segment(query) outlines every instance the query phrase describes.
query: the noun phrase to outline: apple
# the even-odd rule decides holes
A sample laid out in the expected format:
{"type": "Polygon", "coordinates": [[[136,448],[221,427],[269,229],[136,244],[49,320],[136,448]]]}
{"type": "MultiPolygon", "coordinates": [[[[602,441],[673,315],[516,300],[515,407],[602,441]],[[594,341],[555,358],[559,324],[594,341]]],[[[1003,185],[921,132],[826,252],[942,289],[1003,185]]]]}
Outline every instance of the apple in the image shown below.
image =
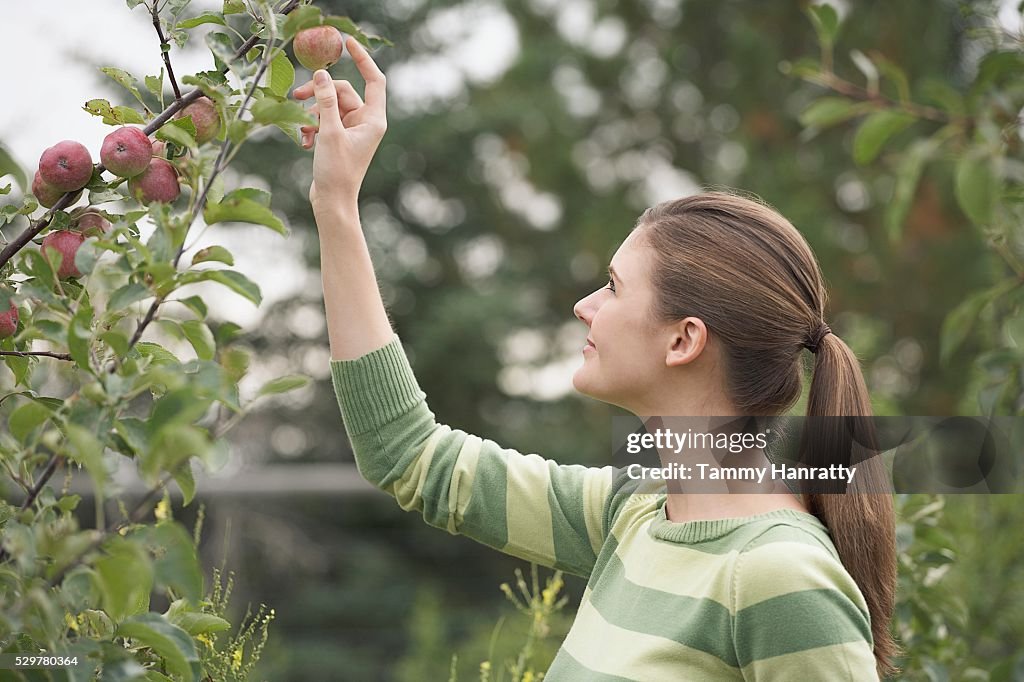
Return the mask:
{"type": "MultiPolygon", "coordinates": [[[[65,193],[55,188],[44,180],[42,178],[38,170],[37,170],[34,176],[31,191],[41,206],[48,208],[52,208],[65,193]]],[[[82,196],[82,191],[78,190],[68,204],[70,206],[77,202],[82,196]]]]}
{"type": "Polygon", "coordinates": [[[146,170],[152,157],[152,143],[149,138],[141,129],[128,126],[124,126],[110,133],[105,137],[101,147],[100,159],[105,168],[119,177],[130,178],[140,174],[146,170]]]}
{"type": "Polygon", "coordinates": [[[305,29],[300,31],[295,35],[293,43],[293,50],[296,57],[303,66],[311,71],[328,68],[340,59],[343,47],[343,38],[341,32],[333,26],[324,25],[305,29]]]}
{"type": "Polygon", "coordinates": [[[14,335],[17,329],[18,321],[18,310],[13,301],[10,301],[10,309],[6,312],[0,313],[0,338],[6,338],[14,335]]]}
{"type": "Polygon", "coordinates": [[[79,248],[86,238],[82,233],[66,230],[52,231],[44,237],[41,248],[45,257],[50,258],[49,252],[55,252],[61,254],[61,263],[57,272],[58,278],[63,279],[71,277],[75,278],[80,277],[82,273],[78,270],[75,264],[75,257],[79,248]]]}
{"type": "Polygon", "coordinates": [[[202,97],[187,106],[175,115],[175,119],[190,116],[196,129],[195,139],[198,144],[203,144],[215,138],[220,130],[220,117],[215,104],[208,97],[202,97]]]}
{"type": "Polygon", "coordinates": [[[57,190],[64,192],[70,192],[83,188],[90,180],[93,170],[93,163],[88,149],[80,143],[69,140],[64,140],[45,150],[39,160],[39,172],[43,180],[57,190]]]}
{"type": "Polygon", "coordinates": [[[180,195],[180,189],[177,173],[171,163],[166,160],[158,158],[152,158],[148,167],[142,174],[129,179],[128,188],[131,195],[143,203],[156,201],[169,203],[174,201],[180,195]]]}
{"type": "Polygon", "coordinates": [[[82,213],[72,225],[72,228],[82,233],[85,237],[94,236],[101,236],[110,230],[111,224],[101,213],[94,211],[87,211],[82,213]]]}

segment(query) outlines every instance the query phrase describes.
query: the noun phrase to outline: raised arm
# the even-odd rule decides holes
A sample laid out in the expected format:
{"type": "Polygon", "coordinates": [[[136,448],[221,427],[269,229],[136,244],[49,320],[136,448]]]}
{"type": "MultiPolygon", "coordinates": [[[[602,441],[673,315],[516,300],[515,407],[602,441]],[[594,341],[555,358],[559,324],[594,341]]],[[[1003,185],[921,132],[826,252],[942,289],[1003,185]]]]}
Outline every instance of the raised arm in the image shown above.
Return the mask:
{"type": "Polygon", "coordinates": [[[328,331],[332,360],[351,360],[384,346],[393,338],[394,334],[381,298],[373,266],[359,220],[358,195],[369,164],[386,130],[385,77],[362,45],[351,36],[345,44],[365,82],[365,102],[347,80],[332,81],[326,70],[316,70],[313,80],[295,89],[292,94],[301,101],[315,96],[317,103],[309,110],[319,116],[319,127],[303,127],[303,145],[314,148],[313,181],[309,194],[319,234],[321,249],[321,266],[328,331]]]}

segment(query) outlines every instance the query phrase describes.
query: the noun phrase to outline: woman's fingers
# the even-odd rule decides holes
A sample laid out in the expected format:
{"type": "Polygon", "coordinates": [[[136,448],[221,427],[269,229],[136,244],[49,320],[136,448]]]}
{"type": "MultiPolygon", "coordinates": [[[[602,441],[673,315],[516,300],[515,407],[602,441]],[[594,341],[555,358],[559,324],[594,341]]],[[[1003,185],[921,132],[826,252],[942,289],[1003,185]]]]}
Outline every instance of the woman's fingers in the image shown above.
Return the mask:
{"type": "Polygon", "coordinates": [[[360,73],[366,82],[365,94],[368,107],[376,114],[383,117],[386,110],[386,78],[364,47],[354,38],[350,36],[345,43],[360,73]]]}

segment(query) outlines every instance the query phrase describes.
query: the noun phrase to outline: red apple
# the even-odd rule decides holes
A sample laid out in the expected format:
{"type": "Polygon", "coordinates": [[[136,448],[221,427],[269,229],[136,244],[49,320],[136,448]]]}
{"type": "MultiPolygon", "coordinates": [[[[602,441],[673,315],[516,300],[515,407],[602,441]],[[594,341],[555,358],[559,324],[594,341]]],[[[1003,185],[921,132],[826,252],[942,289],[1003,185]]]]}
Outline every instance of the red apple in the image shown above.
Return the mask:
{"type": "Polygon", "coordinates": [[[6,312],[0,313],[0,338],[4,338],[12,336],[16,333],[18,322],[18,309],[11,300],[10,309],[6,312]]]}
{"type": "MultiPolygon", "coordinates": [[[[44,180],[42,178],[38,170],[37,170],[34,176],[32,187],[32,193],[40,204],[47,208],[52,208],[65,193],[55,188],[44,180]]],[[[68,206],[73,205],[83,195],[80,189],[68,204],[68,206]]]]}
{"type": "Polygon", "coordinates": [[[176,171],[170,162],[163,159],[153,158],[146,171],[139,175],[129,179],[128,188],[131,195],[143,203],[157,201],[169,203],[177,199],[180,193],[180,188],[176,171]]]}
{"type": "Polygon", "coordinates": [[[181,110],[174,118],[182,118],[190,115],[196,130],[195,140],[199,144],[203,144],[215,138],[220,130],[220,117],[215,104],[208,97],[202,97],[181,110]]]}
{"type": "Polygon", "coordinates": [[[126,178],[131,178],[145,171],[148,166],[153,154],[151,141],[141,129],[128,126],[124,126],[108,134],[103,141],[100,153],[100,160],[106,169],[118,176],[126,178]]]}
{"type": "Polygon", "coordinates": [[[43,180],[60,192],[70,192],[83,188],[90,180],[93,170],[93,163],[88,149],[80,143],[69,140],[60,142],[44,151],[40,158],[39,165],[39,172],[43,180]]]}
{"type": "Polygon", "coordinates": [[[86,238],[82,233],[65,230],[61,230],[48,233],[43,240],[41,248],[44,256],[50,258],[48,252],[55,252],[61,254],[61,263],[57,272],[59,279],[71,277],[75,278],[80,277],[82,273],[78,270],[75,264],[75,257],[79,248],[86,238]]]}
{"type": "Polygon", "coordinates": [[[332,26],[325,25],[305,29],[300,31],[295,35],[293,43],[293,50],[297,59],[303,66],[311,71],[328,68],[340,59],[343,47],[343,37],[339,30],[332,26]]]}
{"type": "Polygon", "coordinates": [[[93,236],[101,236],[110,230],[111,224],[103,215],[95,211],[86,211],[79,216],[73,223],[72,228],[80,232],[86,237],[93,236]]]}

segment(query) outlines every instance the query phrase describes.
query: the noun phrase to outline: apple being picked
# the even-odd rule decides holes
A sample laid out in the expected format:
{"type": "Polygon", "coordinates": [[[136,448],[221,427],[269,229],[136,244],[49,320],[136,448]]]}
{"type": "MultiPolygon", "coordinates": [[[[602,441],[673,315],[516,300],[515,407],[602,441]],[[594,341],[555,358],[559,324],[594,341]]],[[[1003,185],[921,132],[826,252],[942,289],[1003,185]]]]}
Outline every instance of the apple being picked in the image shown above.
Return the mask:
{"type": "Polygon", "coordinates": [[[177,172],[171,163],[164,159],[158,158],[152,158],[147,169],[141,174],[130,179],[128,185],[129,193],[138,200],[147,204],[154,201],[170,203],[177,199],[180,193],[180,189],[177,172]]]}
{"type": "Polygon", "coordinates": [[[139,128],[124,126],[110,133],[106,136],[101,146],[100,159],[105,168],[119,177],[130,178],[140,174],[146,170],[152,157],[152,143],[147,135],[139,128]]]}
{"type": "Polygon", "coordinates": [[[6,338],[14,335],[17,329],[18,321],[18,309],[11,300],[9,310],[0,314],[0,338],[6,338]]]}
{"type": "Polygon", "coordinates": [[[79,248],[86,238],[82,233],[66,230],[52,231],[43,238],[41,250],[44,256],[49,260],[51,253],[60,253],[61,261],[57,274],[60,279],[81,277],[81,273],[75,265],[75,257],[79,248]]]}
{"type": "Polygon", "coordinates": [[[339,30],[333,26],[325,25],[300,30],[295,36],[293,43],[293,50],[297,59],[303,66],[311,71],[328,68],[340,59],[343,47],[343,37],[339,30]]]}
{"type": "Polygon", "coordinates": [[[88,149],[80,143],[69,140],[65,140],[45,150],[40,158],[38,170],[42,179],[56,190],[65,193],[81,189],[87,185],[93,173],[93,163],[88,149]]]}
{"type": "Polygon", "coordinates": [[[181,110],[174,118],[181,118],[190,116],[196,129],[195,141],[199,144],[203,144],[215,138],[220,130],[221,120],[215,104],[208,97],[202,97],[181,110]]]}

